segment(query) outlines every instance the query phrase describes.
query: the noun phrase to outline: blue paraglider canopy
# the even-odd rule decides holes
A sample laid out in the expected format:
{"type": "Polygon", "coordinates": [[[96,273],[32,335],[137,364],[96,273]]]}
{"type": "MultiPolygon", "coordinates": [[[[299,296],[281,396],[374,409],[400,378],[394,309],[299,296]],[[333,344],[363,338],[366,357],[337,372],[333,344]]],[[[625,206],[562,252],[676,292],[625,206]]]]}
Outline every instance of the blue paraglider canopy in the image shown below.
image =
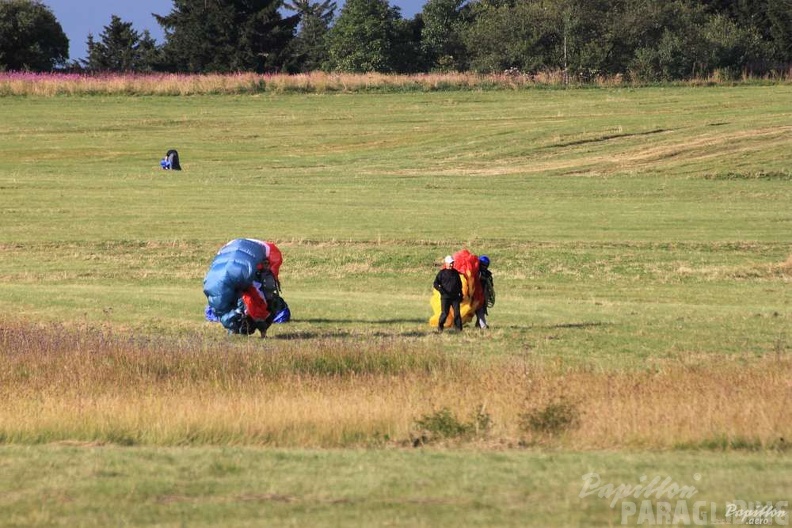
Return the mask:
{"type": "Polygon", "coordinates": [[[261,330],[264,335],[268,326],[274,322],[282,323],[290,320],[291,314],[285,301],[280,296],[279,269],[282,262],[282,254],[274,243],[255,239],[241,238],[230,241],[217,252],[204,279],[203,290],[208,302],[205,311],[205,316],[208,321],[219,322],[231,333],[248,333],[241,331],[243,327],[253,325],[261,330]]]}

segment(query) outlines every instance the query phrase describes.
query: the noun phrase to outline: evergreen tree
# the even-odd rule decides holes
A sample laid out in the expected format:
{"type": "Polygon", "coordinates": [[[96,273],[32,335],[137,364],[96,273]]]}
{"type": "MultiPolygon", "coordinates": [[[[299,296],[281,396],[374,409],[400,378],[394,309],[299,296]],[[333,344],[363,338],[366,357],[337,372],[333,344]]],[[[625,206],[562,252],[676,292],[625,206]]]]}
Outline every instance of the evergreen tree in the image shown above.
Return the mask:
{"type": "Polygon", "coordinates": [[[147,30],[142,35],[132,28],[132,23],[122,21],[117,15],[112,15],[110,24],[104,27],[99,43],[94,40],[93,35],[89,34],[87,42],[88,55],[86,60],[82,61],[85,68],[95,71],[128,72],[140,72],[151,71],[156,60],[157,48],[156,44],[147,30]]]}
{"type": "Polygon", "coordinates": [[[69,52],[69,41],[56,17],[48,7],[36,0],[0,0],[0,70],[35,71],[49,71],[59,66],[65,66],[69,52]]]}
{"type": "Polygon", "coordinates": [[[297,62],[299,71],[308,72],[322,69],[327,61],[328,57],[326,38],[336,9],[336,3],[332,0],[326,0],[314,3],[309,0],[292,0],[292,2],[284,4],[287,8],[297,12],[300,17],[300,23],[297,34],[292,47],[294,57],[297,62]]]}
{"type": "Polygon", "coordinates": [[[283,6],[283,0],[174,0],[173,10],[167,15],[153,15],[165,31],[166,42],[163,48],[164,58],[169,68],[177,71],[192,72],[220,72],[253,71],[261,73],[281,70],[287,66],[289,59],[287,51],[299,20],[299,14],[283,18],[278,10],[283,6]]]}

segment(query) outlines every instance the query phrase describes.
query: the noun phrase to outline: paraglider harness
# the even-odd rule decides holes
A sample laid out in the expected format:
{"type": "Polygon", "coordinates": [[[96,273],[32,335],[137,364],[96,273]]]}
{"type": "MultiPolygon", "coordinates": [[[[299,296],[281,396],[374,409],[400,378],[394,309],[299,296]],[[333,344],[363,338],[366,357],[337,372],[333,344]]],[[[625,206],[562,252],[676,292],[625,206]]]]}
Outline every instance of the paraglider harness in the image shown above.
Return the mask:
{"type": "Polygon", "coordinates": [[[235,333],[246,334],[254,334],[256,330],[260,330],[265,333],[269,326],[274,323],[284,323],[290,321],[290,313],[288,305],[282,296],[280,283],[269,270],[267,266],[262,266],[256,273],[254,283],[266,300],[268,310],[270,314],[265,321],[256,321],[245,314],[245,307],[243,301],[240,299],[237,310],[241,312],[238,321],[238,331],[235,333]]]}
{"type": "Polygon", "coordinates": [[[482,286],[485,299],[486,307],[489,308],[493,307],[495,303],[495,294],[493,277],[491,272],[485,268],[480,268],[480,279],[482,286]]]}
{"type": "MultiPolygon", "coordinates": [[[[280,324],[289,322],[291,315],[289,307],[282,295],[279,281],[270,274],[261,273],[265,270],[259,270],[256,274],[255,284],[265,297],[270,315],[265,321],[257,321],[247,315],[244,300],[240,297],[237,302],[237,306],[227,320],[230,325],[229,334],[238,334],[249,335],[254,333],[258,330],[266,331],[272,323],[280,324]]],[[[207,306],[205,310],[205,319],[211,322],[221,322],[211,307],[207,306]]]]}
{"type": "Polygon", "coordinates": [[[272,314],[272,322],[287,322],[290,317],[288,310],[288,306],[282,295],[281,285],[278,279],[269,271],[268,267],[263,267],[257,271],[255,283],[259,284],[258,288],[262,293],[267,302],[268,311],[272,314]]]}

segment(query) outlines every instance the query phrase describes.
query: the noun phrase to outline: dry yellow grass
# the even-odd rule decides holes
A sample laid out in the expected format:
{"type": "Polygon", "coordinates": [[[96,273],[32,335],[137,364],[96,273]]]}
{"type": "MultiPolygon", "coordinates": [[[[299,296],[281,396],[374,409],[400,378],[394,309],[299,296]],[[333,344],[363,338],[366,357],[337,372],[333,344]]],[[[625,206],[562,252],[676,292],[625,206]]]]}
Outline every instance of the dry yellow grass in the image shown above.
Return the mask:
{"type": "MultiPolygon", "coordinates": [[[[513,89],[537,85],[563,85],[563,72],[553,72],[534,75],[455,73],[429,74],[390,74],[374,73],[360,74],[315,72],[303,74],[260,74],[239,72],[235,74],[103,74],[97,75],[0,73],[0,95],[27,95],[44,96],[90,94],[169,95],[221,94],[302,92],[313,93],[340,92],[354,92],[373,89],[408,90],[470,89],[494,86],[513,89]]],[[[621,85],[621,76],[612,79],[597,79],[597,85],[621,85]]]]}
{"type": "MultiPolygon", "coordinates": [[[[0,95],[50,96],[88,94],[153,95],[237,94],[298,92],[313,93],[340,92],[354,92],[370,90],[386,90],[403,91],[414,90],[429,91],[449,89],[474,89],[487,88],[518,89],[536,86],[592,85],[602,87],[614,87],[637,84],[626,81],[622,75],[598,76],[584,81],[568,78],[562,70],[533,73],[509,72],[493,74],[481,74],[466,72],[415,74],[394,74],[372,73],[361,74],[316,72],[301,74],[261,74],[242,72],[231,74],[99,74],[92,75],[74,74],[44,74],[0,72],[0,95]]],[[[716,73],[710,76],[681,83],[693,86],[729,84],[734,82],[716,73]]],[[[785,74],[758,79],[746,77],[741,82],[765,81],[770,82],[789,82],[789,76],[785,74]]]]}
{"type": "Polygon", "coordinates": [[[140,341],[93,332],[62,331],[5,325],[0,331],[0,438],[12,442],[113,442],[157,445],[220,444],[316,447],[393,444],[406,445],[422,434],[415,421],[445,408],[462,421],[468,421],[479,407],[492,419],[492,426],[479,434],[443,442],[474,442],[496,447],[542,444],[579,449],[639,448],[662,449],[686,446],[785,448],[792,431],[792,360],[780,354],[767,357],[684,357],[652,362],[642,371],[604,372],[514,359],[476,363],[393,341],[360,343],[350,348],[347,342],[329,339],[316,343],[279,343],[277,353],[253,339],[208,344],[197,341],[140,341]],[[562,400],[580,414],[580,426],[554,435],[526,428],[524,417],[562,400]]]}

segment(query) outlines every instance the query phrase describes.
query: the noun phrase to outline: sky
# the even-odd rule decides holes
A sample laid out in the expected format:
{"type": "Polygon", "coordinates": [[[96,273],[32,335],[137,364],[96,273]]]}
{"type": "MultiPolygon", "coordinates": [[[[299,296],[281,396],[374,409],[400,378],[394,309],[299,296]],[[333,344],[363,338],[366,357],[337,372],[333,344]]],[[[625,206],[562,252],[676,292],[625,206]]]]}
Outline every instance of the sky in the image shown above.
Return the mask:
{"type": "MultiPolygon", "coordinates": [[[[148,30],[157,43],[161,44],[164,38],[163,31],[151,14],[166,15],[171,11],[174,3],[170,0],[42,0],[52,11],[69,39],[70,60],[86,59],[86,43],[89,32],[98,40],[105,26],[109,25],[112,14],[120,17],[122,21],[132,23],[133,29],[142,34],[144,30],[148,30]]],[[[411,18],[422,10],[425,0],[389,0],[390,5],[400,7],[403,18],[411,18]]],[[[336,0],[338,6],[336,15],[343,5],[343,0],[336,0]]]]}

